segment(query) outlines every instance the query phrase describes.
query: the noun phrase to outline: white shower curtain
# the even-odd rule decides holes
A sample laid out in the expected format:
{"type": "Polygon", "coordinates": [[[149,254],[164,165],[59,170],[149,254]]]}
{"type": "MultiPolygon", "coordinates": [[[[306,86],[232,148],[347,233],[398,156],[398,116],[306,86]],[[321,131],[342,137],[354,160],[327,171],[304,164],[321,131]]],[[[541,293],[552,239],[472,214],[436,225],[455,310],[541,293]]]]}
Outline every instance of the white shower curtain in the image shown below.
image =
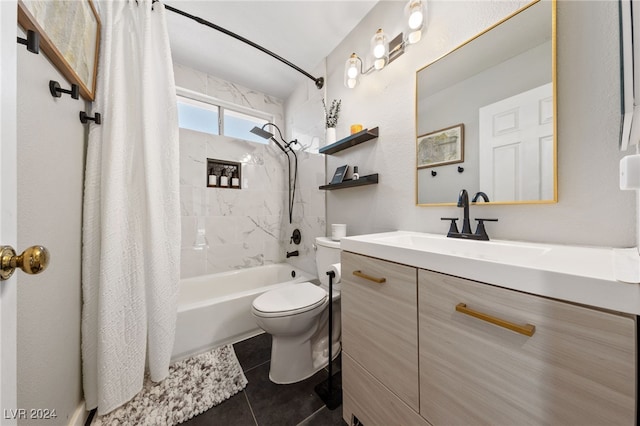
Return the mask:
{"type": "Polygon", "coordinates": [[[174,339],[179,278],[180,232],[178,132],[175,87],[164,8],[159,2],[152,6],[151,0],[99,2],[102,28],[96,99],[92,111],[102,113],[102,125],[90,124],[84,195],[82,286],[83,294],[82,335],[83,380],[87,409],[98,408],[99,415],[107,413],[128,401],[142,388],[145,364],[153,381],[166,378],[174,339]]]}

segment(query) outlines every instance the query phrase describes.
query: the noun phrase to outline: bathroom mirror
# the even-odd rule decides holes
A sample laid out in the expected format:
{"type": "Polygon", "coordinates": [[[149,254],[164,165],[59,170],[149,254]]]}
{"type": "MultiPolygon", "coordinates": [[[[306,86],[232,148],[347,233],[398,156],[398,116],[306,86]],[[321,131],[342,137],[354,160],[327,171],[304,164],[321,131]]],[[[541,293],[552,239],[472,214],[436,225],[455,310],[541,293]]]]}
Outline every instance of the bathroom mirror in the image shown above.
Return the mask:
{"type": "Polygon", "coordinates": [[[557,202],[557,161],[555,43],[555,1],[536,1],[526,6],[420,70],[416,74],[416,205],[439,205],[456,203],[459,190],[465,188],[471,196],[479,192],[486,193],[491,204],[550,203],[557,202]]]}

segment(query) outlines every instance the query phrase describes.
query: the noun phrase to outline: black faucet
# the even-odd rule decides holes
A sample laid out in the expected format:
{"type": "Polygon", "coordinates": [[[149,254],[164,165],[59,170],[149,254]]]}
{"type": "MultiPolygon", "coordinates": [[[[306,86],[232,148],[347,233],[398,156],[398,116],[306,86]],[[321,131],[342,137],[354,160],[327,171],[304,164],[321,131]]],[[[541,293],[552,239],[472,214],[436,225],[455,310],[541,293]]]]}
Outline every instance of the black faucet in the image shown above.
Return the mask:
{"type": "Polygon", "coordinates": [[[484,202],[488,202],[490,201],[489,198],[486,193],[480,191],[476,193],[472,200],[473,203],[477,202],[479,198],[482,198],[484,202]]]}
{"type": "Polygon", "coordinates": [[[459,194],[458,202],[457,207],[463,208],[463,224],[461,234],[471,234],[471,229],[469,217],[469,202],[468,193],[466,189],[462,189],[459,194]]]}
{"type": "MultiPolygon", "coordinates": [[[[459,194],[457,206],[463,208],[463,224],[462,231],[459,232],[456,223],[459,218],[440,218],[443,220],[450,220],[451,222],[447,237],[454,238],[481,240],[488,241],[489,239],[484,224],[485,221],[498,221],[498,219],[489,219],[479,218],[475,219],[478,223],[475,233],[471,233],[471,227],[469,217],[469,203],[468,192],[464,189],[462,189],[459,194]]],[[[488,197],[482,191],[476,194],[473,200],[475,202],[478,197],[482,197],[485,201],[488,201],[488,197]]]]}
{"type": "Polygon", "coordinates": [[[294,257],[295,256],[299,256],[299,254],[298,250],[294,250],[296,251],[288,252],[286,254],[286,258],[294,257]]]}

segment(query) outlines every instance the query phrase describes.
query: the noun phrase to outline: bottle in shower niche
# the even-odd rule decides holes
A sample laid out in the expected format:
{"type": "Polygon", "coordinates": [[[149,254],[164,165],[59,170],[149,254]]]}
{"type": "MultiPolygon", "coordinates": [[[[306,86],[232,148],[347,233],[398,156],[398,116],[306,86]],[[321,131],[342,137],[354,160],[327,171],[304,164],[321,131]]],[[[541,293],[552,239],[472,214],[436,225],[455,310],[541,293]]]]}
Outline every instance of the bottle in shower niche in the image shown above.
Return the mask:
{"type": "Polygon", "coordinates": [[[222,174],[220,177],[220,181],[219,186],[222,187],[228,187],[229,185],[229,178],[228,178],[226,169],[227,168],[223,169],[222,174]]]}
{"type": "Polygon", "coordinates": [[[214,168],[210,169],[208,177],[208,186],[211,187],[216,187],[217,185],[218,178],[216,174],[215,176],[214,168]]]}
{"type": "Polygon", "coordinates": [[[359,175],[358,170],[358,166],[354,166],[353,170],[352,179],[353,180],[358,180],[360,176],[359,175]]]}
{"type": "Polygon", "coordinates": [[[237,171],[234,171],[232,175],[231,182],[231,187],[235,188],[239,188],[239,180],[237,171]]]}

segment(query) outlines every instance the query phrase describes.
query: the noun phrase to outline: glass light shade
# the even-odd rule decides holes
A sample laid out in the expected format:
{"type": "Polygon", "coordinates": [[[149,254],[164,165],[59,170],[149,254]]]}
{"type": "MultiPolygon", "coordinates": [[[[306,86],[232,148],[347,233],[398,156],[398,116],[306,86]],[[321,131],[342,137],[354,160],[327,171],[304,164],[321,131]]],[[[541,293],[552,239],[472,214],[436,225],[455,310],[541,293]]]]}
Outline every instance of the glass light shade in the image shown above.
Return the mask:
{"type": "Polygon", "coordinates": [[[371,51],[373,55],[376,59],[380,59],[388,56],[388,52],[387,37],[382,29],[378,29],[374,36],[372,37],[371,42],[371,51]]]}
{"type": "Polygon", "coordinates": [[[410,33],[409,34],[407,38],[407,40],[409,44],[413,44],[417,43],[421,40],[422,30],[417,30],[410,33]]]}
{"type": "Polygon", "coordinates": [[[344,85],[348,88],[354,88],[358,83],[362,67],[362,63],[360,58],[354,53],[347,59],[345,63],[344,80],[344,85]]]}
{"type": "Polygon", "coordinates": [[[424,14],[423,5],[421,0],[409,0],[409,1],[405,8],[405,15],[407,16],[409,28],[413,30],[419,29],[423,26],[424,20],[424,14]]]}

